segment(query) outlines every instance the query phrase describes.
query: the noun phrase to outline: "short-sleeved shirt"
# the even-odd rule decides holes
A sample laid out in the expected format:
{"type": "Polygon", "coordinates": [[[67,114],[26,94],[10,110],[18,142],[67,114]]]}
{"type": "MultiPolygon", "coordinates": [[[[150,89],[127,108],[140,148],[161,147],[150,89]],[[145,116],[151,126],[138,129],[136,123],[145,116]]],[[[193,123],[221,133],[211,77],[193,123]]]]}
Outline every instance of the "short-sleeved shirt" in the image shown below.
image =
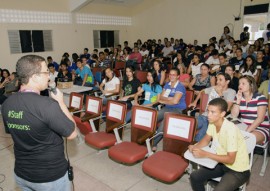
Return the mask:
{"type": "Polygon", "coordinates": [[[270,93],[269,88],[269,83],[270,81],[268,80],[266,80],[262,82],[258,90],[258,92],[262,94],[267,98],[268,98],[270,93]]]}
{"type": "Polygon", "coordinates": [[[202,62],[197,65],[192,64],[191,66],[192,76],[195,77],[202,72],[200,70],[202,64],[204,64],[202,62]]]}
{"type": "Polygon", "coordinates": [[[157,83],[154,89],[152,89],[152,87],[148,84],[144,84],[143,83],[142,88],[145,92],[145,99],[143,103],[143,105],[150,104],[151,104],[157,101],[158,95],[159,93],[160,95],[162,91],[162,87],[158,84],[157,83]]]}
{"type": "Polygon", "coordinates": [[[137,93],[138,89],[138,86],[139,88],[141,84],[139,80],[135,78],[132,79],[134,80],[128,81],[129,80],[125,80],[124,79],[122,88],[124,91],[124,96],[127,96],[137,93]]]}
{"type": "Polygon", "coordinates": [[[179,82],[177,80],[177,83],[173,86],[175,87],[171,87],[171,82],[167,82],[164,87],[163,90],[164,92],[165,90],[165,94],[163,96],[167,94],[169,95],[166,97],[174,97],[176,93],[180,93],[182,94],[181,98],[177,104],[173,105],[167,105],[164,107],[171,108],[175,108],[182,109],[182,110],[186,109],[186,104],[185,100],[186,94],[186,90],[184,86],[179,82]]]}
{"type": "Polygon", "coordinates": [[[20,177],[28,181],[36,183],[50,182],[58,179],[64,176],[67,170],[68,164],[65,158],[63,141],[62,137],[69,137],[74,130],[74,123],[64,114],[59,105],[58,102],[49,97],[45,97],[33,92],[20,92],[13,94],[6,100],[2,106],[2,114],[6,132],[11,133],[14,143],[15,165],[15,174],[20,177]]]}
{"type": "Polygon", "coordinates": [[[207,134],[213,138],[213,142],[212,143],[216,145],[216,154],[219,155],[227,155],[228,152],[237,152],[235,160],[233,164],[225,164],[227,167],[235,171],[239,172],[243,172],[247,170],[249,170],[249,159],[246,144],[244,139],[238,127],[235,126],[235,124],[229,121],[225,118],[219,132],[216,131],[216,128],[214,124],[210,124],[208,125],[207,134]]]}
{"type": "MultiPolygon", "coordinates": [[[[240,104],[240,109],[239,111],[241,116],[242,122],[248,125],[251,125],[258,116],[258,107],[261,106],[268,106],[268,101],[265,96],[257,93],[255,93],[254,95],[253,93],[252,99],[248,102],[246,101],[244,97],[242,97],[240,104]]],[[[264,120],[256,129],[262,130],[265,134],[269,136],[269,131],[270,125],[269,121],[268,112],[266,112],[265,115],[264,120]]],[[[236,101],[236,96],[235,99],[236,101]]]]}
{"type": "Polygon", "coordinates": [[[244,68],[242,68],[241,67],[240,72],[242,76],[247,75],[253,77],[256,75],[257,75],[258,71],[256,68],[255,70],[252,74],[252,71],[250,70],[244,72],[244,68]]]}
{"type": "MultiPolygon", "coordinates": [[[[110,90],[108,91],[112,90],[115,90],[116,88],[116,86],[120,84],[120,82],[119,77],[118,79],[115,75],[111,80],[106,82],[105,78],[102,82],[104,84],[105,84],[104,90],[110,90]]],[[[105,95],[109,95],[113,93],[108,93],[105,95]]]]}
{"type": "MultiPolygon", "coordinates": [[[[227,102],[234,102],[234,97],[235,99],[236,94],[235,90],[234,90],[230,88],[229,88],[224,91],[223,90],[223,95],[222,95],[224,100],[227,102]]],[[[218,98],[221,96],[216,92],[215,87],[210,87],[205,89],[204,92],[209,95],[208,98],[207,106],[208,108],[208,103],[212,100],[216,98],[218,98]]],[[[204,113],[201,115],[207,116],[208,112],[207,113],[207,108],[204,113]]]]}
{"type": "Polygon", "coordinates": [[[199,91],[200,91],[206,88],[211,87],[211,77],[209,74],[208,77],[203,80],[201,78],[201,74],[197,74],[199,75],[196,75],[195,79],[196,77],[196,80],[194,86],[193,85],[194,90],[199,91]]]}
{"type": "Polygon", "coordinates": [[[85,65],[81,71],[78,67],[76,70],[76,74],[80,76],[83,81],[85,75],[87,74],[88,78],[87,76],[86,84],[87,83],[93,84],[94,82],[94,78],[92,73],[89,67],[86,66],[85,65]]]}

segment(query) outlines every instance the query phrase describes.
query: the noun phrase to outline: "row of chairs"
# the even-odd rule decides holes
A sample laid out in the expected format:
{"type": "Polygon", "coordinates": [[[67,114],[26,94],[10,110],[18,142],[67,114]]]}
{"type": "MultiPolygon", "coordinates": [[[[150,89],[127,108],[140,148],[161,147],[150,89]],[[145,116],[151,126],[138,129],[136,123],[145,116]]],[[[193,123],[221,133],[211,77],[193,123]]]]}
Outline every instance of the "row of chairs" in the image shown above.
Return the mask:
{"type": "Polygon", "coordinates": [[[81,133],[85,135],[85,142],[97,150],[109,148],[108,154],[111,159],[120,163],[131,165],[143,160],[144,160],[142,167],[145,174],[167,183],[173,182],[180,178],[187,168],[189,163],[183,156],[188,147],[193,141],[194,135],[196,128],[196,118],[173,113],[166,113],[164,119],[164,129],[163,150],[153,154],[151,147],[152,141],[155,134],[157,123],[157,110],[141,106],[132,106],[131,134],[130,141],[123,141],[124,127],[127,126],[125,119],[127,109],[125,103],[112,100],[108,101],[106,109],[106,124],[105,131],[100,131],[100,120],[102,116],[102,99],[98,97],[88,96],[86,98],[86,102],[85,109],[82,114],[83,102],[83,94],[73,93],[70,96],[70,103],[69,108],[72,112],[78,128],[81,133]]]}

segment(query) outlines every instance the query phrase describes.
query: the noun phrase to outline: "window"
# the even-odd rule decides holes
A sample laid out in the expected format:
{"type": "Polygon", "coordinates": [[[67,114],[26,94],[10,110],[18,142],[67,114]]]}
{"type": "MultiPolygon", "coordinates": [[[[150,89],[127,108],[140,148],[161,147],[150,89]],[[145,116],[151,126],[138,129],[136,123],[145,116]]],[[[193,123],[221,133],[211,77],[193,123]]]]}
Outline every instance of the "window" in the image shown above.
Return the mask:
{"type": "Polygon", "coordinates": [[[10,47],[10,51],[12,54],[19,53],[38,52],[51,51],[53,50],[52,45],[52,31],[50,30],[9,30],[8,33],[10,47]]]}
{"type": "Polygon", "coordinates": [[[94,47],[95,48],[103,48],[114,47],[119,44],[119,31],[107,31],[101,30],[103,31],[95,30],[93,31],[94,47]]]}

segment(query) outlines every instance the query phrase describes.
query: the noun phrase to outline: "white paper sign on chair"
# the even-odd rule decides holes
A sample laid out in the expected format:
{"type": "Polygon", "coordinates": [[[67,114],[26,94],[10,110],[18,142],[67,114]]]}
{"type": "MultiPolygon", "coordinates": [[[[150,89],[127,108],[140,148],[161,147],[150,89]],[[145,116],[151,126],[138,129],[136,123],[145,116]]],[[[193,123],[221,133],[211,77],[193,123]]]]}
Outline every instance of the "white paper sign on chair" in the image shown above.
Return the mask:
{"type": "Polygon", "coordinates": [[[189,135],[190,127],[190,121],[186,121],[181,119],[174,118],[170,118],[169,121],[168,125],[168,129],[167,134],[173,135],[176,136],[183,138],[188,139],[189,135]]]}
{"type": "Polygon", "coordinates": [[[91,99],[90,100],[89,98],[88,105],[87,111],[95,113],[98,113],[99,107],[99,101],[91,99]]]}
{"type": "Polygon", "coordinates": [[[135,118],[135,124],[138,125],[139,125],[151,128],[152,122],[152,118],[153,112],[141,110],[137,109],[136,111],[135,118]]]}
{"type": "Polygon", "coordinates": [[[76,108],[80,108],[80,106],[81,98],[76,96],[73,96],[72,98],[71,107],[76,108]]]}
{"type": "Polygon", "coordinates": [[[110,105],[109,114],[107,114],[111,117],[113,117],[120,120],[122,119],[122,115],[123,107],[119,105],[111,103],[110,105]]]}

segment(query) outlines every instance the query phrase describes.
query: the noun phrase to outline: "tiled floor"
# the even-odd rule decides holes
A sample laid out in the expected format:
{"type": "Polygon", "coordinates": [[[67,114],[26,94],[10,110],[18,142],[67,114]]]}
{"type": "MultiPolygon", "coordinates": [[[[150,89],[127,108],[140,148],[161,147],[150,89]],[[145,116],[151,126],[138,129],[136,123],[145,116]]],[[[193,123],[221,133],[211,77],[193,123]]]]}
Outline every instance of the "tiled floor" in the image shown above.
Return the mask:
{"type": "MultiPolygon", "coordinates": [[[[122,165],[115,162],[108,158],[107,149],[99,152],[84,143],[78,145],[76,140],[68,142],[68,150],[71,163],[74,168],[75,180],[74,179],[75,190],[78,191],[140,191],[191,191],[188,175],[186,174],[179,180],[173,184],[165,184],[157,181],[145,175],[141,169],[141,163],[131,166],[122,165]]],[[[0,187],[5,191],[10,191],[19,190],[16,186],[13,176],[14,158],[12,140],[9,135],[5,134],[3,127],[0,130],[0,173],[5,175],[4,182],[1,174],[0,177],[0,187]]],[[[268,165],[267,170],[264,177],[259,176],[259,174],[262,162],[262,156],[255,155],[254,164],[252,170],[252,175],[247,190],[250,191],[263,191],[270,190],[270,183],[269,179],[270,171],[270,165],[268,165]]],[[[130,129],[127,128],[124,139],[129,140],[130,133],[130,129]]]]}

